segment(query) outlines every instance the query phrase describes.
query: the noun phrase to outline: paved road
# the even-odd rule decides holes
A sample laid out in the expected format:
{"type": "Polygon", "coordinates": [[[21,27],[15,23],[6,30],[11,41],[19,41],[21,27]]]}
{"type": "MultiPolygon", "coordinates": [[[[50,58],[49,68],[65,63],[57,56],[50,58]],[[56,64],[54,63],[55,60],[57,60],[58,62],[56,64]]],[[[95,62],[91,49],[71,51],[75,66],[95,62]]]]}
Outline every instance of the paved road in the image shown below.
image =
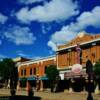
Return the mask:
{"type": "MultiPolygon", "coordinates": [[[[43,98],[40,100],[86,100],[87,96],[87,95],[86,91],[85,93],[63,93],[65,92],[57,93],[50,93],[49,91],[45,91],[43,92],[35,92],[34,95],[43,98]]],[[[10,94],[9,90],[5,89],[0,89],[0,95],[2,96],[6,95],[9,96],[10,94]]],[[[17,95],[27,95],[27,91],[17,91],[17,95]]],[[[93,96],[94,100],[100,100],[100,95],[93,94],[93,96]]]]}

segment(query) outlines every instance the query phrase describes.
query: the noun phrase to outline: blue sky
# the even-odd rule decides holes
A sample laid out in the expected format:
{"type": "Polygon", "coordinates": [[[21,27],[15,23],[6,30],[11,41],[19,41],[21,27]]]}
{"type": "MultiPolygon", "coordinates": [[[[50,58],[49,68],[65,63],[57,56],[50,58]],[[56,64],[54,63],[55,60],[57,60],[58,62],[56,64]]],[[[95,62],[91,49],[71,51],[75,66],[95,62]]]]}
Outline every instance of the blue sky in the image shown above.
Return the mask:
{"type": "Polygon", "coordinates": [[[47,56],[54,55],[57,48],[56,46],[59,45],[67,43],[69,41],[82,31],[88,32],[90,34],[96,34],[100,33],[100,0],[0,0],[0,58],[11,57],[9,58],[14,58],[20,56],[35,59],[47,56]]]}

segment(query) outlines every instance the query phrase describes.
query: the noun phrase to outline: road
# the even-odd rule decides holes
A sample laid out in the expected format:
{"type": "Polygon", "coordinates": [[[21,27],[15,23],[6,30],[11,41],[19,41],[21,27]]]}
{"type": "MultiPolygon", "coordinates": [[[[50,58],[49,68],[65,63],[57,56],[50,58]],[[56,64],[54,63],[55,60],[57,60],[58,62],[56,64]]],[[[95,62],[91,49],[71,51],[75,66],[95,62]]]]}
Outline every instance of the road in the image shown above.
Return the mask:
{"type": "MultiPolygon", "coordinates": [[[[43,91],[45,92],[36,92],[35,91],[34,96],[41,97],[41,100],[86,100],[87,96],[87,93],[86,92],[80,93],[75,93],[77,92],[71,93],[65,92],[67,93],[63,92],[57,93],[52,93],[48,91],[43,91]]],[[[10,94],[9,90],[7,89],[0,89],[0,96],[9,96],[10,94]]],[[[21,91],[17,91],[17,95],[27,95],[27,91],[25,91],[19,90],[21,91]]],[[[92,100],[100,100],[100,95],[94,94],[93,93],[93,97],[94,99],[92,100]]]]}

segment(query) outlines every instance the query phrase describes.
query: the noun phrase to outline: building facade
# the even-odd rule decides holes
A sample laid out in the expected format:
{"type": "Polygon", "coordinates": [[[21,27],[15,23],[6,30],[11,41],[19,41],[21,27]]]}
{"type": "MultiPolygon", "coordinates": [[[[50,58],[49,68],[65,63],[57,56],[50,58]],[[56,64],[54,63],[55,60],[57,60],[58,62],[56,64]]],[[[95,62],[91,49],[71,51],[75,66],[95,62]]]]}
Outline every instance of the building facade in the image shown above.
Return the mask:
{"type": "Polygon", "coordinates": [[[64,79],[64,75],[63,70],[64,72],[72,69],[73,65],[78,64],[76,63],[80,63],[84,69],[86,67],[85,64],[86,66],[87,57],[91,60],[93,64],[100,59],[100,34],[96,35],[92,35],[84,34],[81,33],[81,34],[71,41],[65,45],[62,45],[58,47],[57,53],[56,58],[57,56],[57,67],[60,71],[62,74],[61,73],[61,78],[64,79]],[[77,49],[78,45],[80,50],[80,55],[78,55],[77,49]]]}
{"type": "MultiPolygon", "coordinates": [[[[88,86],[87,79],[88,77],[86,71],[86,64],[87,60],[90,60],[94,65],[100,58],[100,34],[94,35],[90,35],[82,33],[80,34],[74,39],[65,45],[63,45],[59,46],[56,54],[57,60],[57,68],[60,72],[60,76],[62,80],[64,80],[66,81],[62,84],[65,84],[65,86],[68,90],[71,86],[72,88],[72,90],[77,91],[83,91],[85,87],[85,91],[86,90],[88,86]]],[[[93,87],[95,87],[93,81],[92,86],[93,87]]]]}
{"type": "Polygon", "coordinates": [[[19,64],[18,68],[19,78],[19,82],[18,82],[21,87],[21,80],[24,78],[26,78],[27,82],[26,85],[27,83],[32,85],[34,87],[40,87],[38,88],[42,90],[44,86],[45,87],[46,86],[48,78],[46,77],[45,73],[46,69],[48,66],[49,65],[56,65],[56,57],[54,56],[51,56],[43,58],[36,60],[32,60],[24,62],[20,64],[19,64]],[[36,86],[36,82],[39,81],[39,86],[36,86]]]}
{"type": "Polygon", "coordinates": [[[74,88],[75,92],[77,90],[79,91],[83,90],[84,87],[86,87],[86,80],[87,76],[86,71],[86,64],[87,58],[92,61],[93,64],[100,59],[100,34],[95,35],[91,35],[82,33],[75,38],[71,41],[64,45],[58,46],[58,50],[56,52],[56,56],[53,56],[40,59],[36,60],[32,60],[24,62],[18,65],[19,80],[18,85],[21,86],[21,80],[24,78],[28,79],[27,80],[27,84],[30,83],[31,85],[36,87],[42,90],[42,89],[48,85],[47,81],[48,79],[45,74],[45,71],[49,64],[50,65],[57,65],[57,69],[59,70],[59,76],[60,76],[62,81],[61,82],[63,88],[66,89],[70,89],[68,88],[72,87],[74,88]],[[78,72],[74,73],[73,72],[73,67],[77,65],[78,64],[83,68],[76,70],[78,69],[74,69],[78,72]],[[37,82],[37,80],[41,80],[39,82],[39,86],[36,86],[37,82]],[[77,89],[77,88],[79,87],[79,89],[77,89]]]}

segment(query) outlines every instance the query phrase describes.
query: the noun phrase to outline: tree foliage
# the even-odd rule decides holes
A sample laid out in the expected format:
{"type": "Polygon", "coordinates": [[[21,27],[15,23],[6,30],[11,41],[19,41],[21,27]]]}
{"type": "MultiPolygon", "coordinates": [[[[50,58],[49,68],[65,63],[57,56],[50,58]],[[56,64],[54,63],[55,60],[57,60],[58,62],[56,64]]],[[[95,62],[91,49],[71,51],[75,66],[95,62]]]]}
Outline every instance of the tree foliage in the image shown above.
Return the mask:
{"type": "Polygon", "coordinates": [[[98,60],[94,66],[94,71],[95,75],[99,76],[100,78],[100,59],[99,62],[98,60]]]}
{"type": "Polygon", "coordinates": [[[26,87],[27,77],[26,79],[25,77],[21,79],[21,87],[26,87]]]}
{"type": "Polygon", "coordinates": [[[12,59],[6,58],[7,59],[3,59],[1,62],[0,60],[0,75],[4,81],[8,81],[10,78],[10,84],[11,88],[15,88],[17,84],[18,73],[16,65],[15,61],[14,63],[12,59]],[[12,86],[12,84],[13,84],[13,85],[12,86]]]}
{"type": "Polygon", "coordinates": [[[51,80],[56,80],[56,78],[59,74],[59,72],[56,67],[56,65],[49,65],[46,70],[46,74],[50,81],[51,80]]]}

